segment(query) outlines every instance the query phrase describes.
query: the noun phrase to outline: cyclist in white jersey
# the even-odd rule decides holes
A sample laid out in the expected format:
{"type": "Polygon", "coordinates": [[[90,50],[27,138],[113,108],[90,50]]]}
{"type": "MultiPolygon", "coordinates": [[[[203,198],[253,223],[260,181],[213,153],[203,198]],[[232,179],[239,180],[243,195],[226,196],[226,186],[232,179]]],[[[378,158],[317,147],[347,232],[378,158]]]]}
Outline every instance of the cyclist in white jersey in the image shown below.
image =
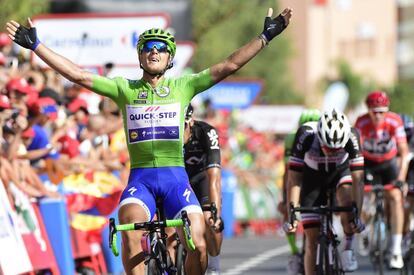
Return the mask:
{"type": "MultiPolygon", "coordinates": [[[[207,265],[206,245],[203,235],[205,231],[204,218],[199,204],[192,190],[184,166],[183,149],[183,137],[185,109],[192,97],[217,83],[238,70],[258,54],[269,42],[286,28],[292,15],[292,9],[286,8],[279,16],[272,18],[273,10],[269,8],[262,33],[251,40],[224,60],[199,73],[174,79],[164,78],[165,71],[172,67],[172,62],[176,49],[175,39],[170,33],[159,29],[148,30],[140,35],[137,47],[140,66],[144,72],[140,80],[130,80],[119,77],[112,79],[96,75],[84,70],[66,58],[56,53],[39,41],[33,23],[28,19],[29,28],[24,26],[13,20],[9,21],[6,26],[9,37],[16,43],[23,47],[31,50],[48,65],[69,80],[101,95],[109,97],[115,101],[123,114],[124,125],[131,164],[131,171],[127,186],[122,196],[118,213],[120,223],[142,222],[150,220],[155,216],[155,201],[158,197],[163,200],[167,219],[177,217],[182,210],[187,210],[192,226],[192,237],[196,246],[196,251],[189,251],[186,266],[187,274],[203,274],[207,265]]],[[[143,274],[144,270],[143,262],[144,258],[140,241],[143,232],[122,232],[122,255],[124,267],[127,274],[143,274]]],[[[178,231],[183,243],[182,231],[178,231]]]]}
{"type": "MultiPolygon", "coordinates": [[[[349,206],[353,204],[360,210],[362,205],[364,159],[361,152],[358,133],[355,129],[351,128],[345,115],[335,110],[323,113],[318,122],[308,122],[302,125],[297,131],[289,160],[287,200],[289,209],[291,203],[296,207],[300,206],[306,207],[326,205],[326,191],[330,188],[334,188],[337,202],[339,206],[349,206]]],[[[316,251],[317,239],[319,235],[320,215],[306,213],[301,215],[306,238],[304,260],[305,274],[310,275],[315,273],[316,251]]],[[[343,271],[351,272],[357,269],[357,263],[354,253],[352,243],[354,233],[359,233],[365,228],[358,217],[354,217],[348,213],[341,213],[341,220],[345,235],[345,241],[344,250],[341,255],[343,271]]],[[[292,226],[288,221],[283,228],[288,232],[296,232],[297,221],[292,226]]]]}

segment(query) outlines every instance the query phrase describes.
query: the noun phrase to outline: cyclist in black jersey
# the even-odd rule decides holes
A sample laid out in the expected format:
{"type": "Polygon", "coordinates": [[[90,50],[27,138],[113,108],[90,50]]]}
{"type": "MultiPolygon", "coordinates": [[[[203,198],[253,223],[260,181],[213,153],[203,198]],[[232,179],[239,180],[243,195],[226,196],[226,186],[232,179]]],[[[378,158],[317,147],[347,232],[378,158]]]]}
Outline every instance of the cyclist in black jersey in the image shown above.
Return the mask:
{"type": "MultiPolygon", "coordinates": [[[[297,131],[289,160],[287,202],[295,207],[299,206],[306,207],[326,205],[326,191],[330,188],[335,188],[336,199],[339,206],[350,206],[354,204],[360,210],[362,205],[364,160],[361,152],[358,133],[355,129],[351,128],[345,115],[335,110],[323,113],[318,122],[309,122],[302,125],[297,131]]],[[[341,257],[343,270],[349,272],[358,269],[352,245],[354,233],[359,233],[365,228],[359,217],[354,217],[349,213],[341,213],[341,220],[345,235],[345,245],[341,257]]],[[[306,240],[305,247],[305,274],[310,275],[315,273],[316,251],[317,239],[319,235],[319,216],[315,214],[302,214],[302,221],[305,231],[306,240]]],[[[296,232],[297,222],[293,224],[285,223],[284,228],[287,232],[296,232]]]]}
{"type": "Polygon", "coordinates": [[[210,211],[204,211],[206,226],[211,229],[206,231],[206,235],[207,247],[209,255],[207,272],[210,274],[219,274],[219,255],[223,238],[222,232],[224,228],[224,224],[221,218],[221,163],[219,137],[215,128],[206,122],[195,120],[193,118],[193,108],[190,103],[185,116],[184,147],[184,152],[185,168],[190,180],[190,183],[199,201],[202,206],[207,206],[214,202],[217,207],[217,219],[214,223],[210,211]]]}

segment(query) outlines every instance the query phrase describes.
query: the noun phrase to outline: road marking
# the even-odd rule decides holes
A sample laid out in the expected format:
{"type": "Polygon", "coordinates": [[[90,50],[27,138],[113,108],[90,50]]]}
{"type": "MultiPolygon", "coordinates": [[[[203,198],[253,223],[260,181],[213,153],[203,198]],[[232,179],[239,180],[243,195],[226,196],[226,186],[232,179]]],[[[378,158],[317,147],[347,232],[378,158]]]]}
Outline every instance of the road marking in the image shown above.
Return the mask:
{"type": "Polygon", "coordinates": [[[234,275],[241,274],[247,270],[264,262],[273,257],[281,255],[290,251],[290,249],[288,245],[286,245],[275,249],[269,250],[252,258],[240,265],[234,268],[222,273],[222,275],[234,275]]]}

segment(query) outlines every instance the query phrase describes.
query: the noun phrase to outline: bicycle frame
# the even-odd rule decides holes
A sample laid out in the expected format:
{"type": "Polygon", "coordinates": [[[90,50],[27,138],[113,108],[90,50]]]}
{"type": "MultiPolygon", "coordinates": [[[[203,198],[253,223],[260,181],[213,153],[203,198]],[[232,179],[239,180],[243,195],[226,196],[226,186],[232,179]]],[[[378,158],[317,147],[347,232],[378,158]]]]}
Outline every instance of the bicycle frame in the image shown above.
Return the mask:
{"type": "Polygon", "coordinates": [[[295,219],[295,212],[308,213],[314,213],[319,214],[321,218],[320,223],[320,234],[318,241],[316,260],[316,270],[318,275],[329,274],[345,274],[342,270],[341,263],[339,259],[338,246],[340,242],[337,238],[337,236],[334,232],[333,227],[333,213],[342,212],[353,212],[355,217],[357,216],[357,210],[355,206],[339,207],[333,206],[333,189],[329,189],[328,196],[327,205],[316,207],[294,207],[291,203],[290,210],[291,225],[293,224],[295,219]]]}
{"type": "Polygon", "coordinates": [[[375,209],[375,213],[372,222],[373,229],[371,233],[370,250],[369,257],[374,269],[378,270],[380,275],[384,274],[384,255],[383,238],[387,237],[383,236],[382,227],[385,223],[384,204],[384,190],[388,190],[394,187],[392,186],[394,185],[384,186],[381,184],[375,184],[364,188],[367,190],[371,189],[374,195],[375,209]]]}
{"type": "Polygon", "coordinates": [[[181,219],[167,220],[163,220],[148,222],[138,223],[122,224],[116,225],[114,219],[110,217],[109,224],[109,246],[115,256],[119,255],[116,241],[117,239],[117,232],[120,231],[143,230],[148,231],[148,237],[150,237],[150,253],[144,263],[149,267],[155,266],[163,274],[166,269],[170,266],[168,262],[168,254],[165,239],[166,235],[163,229],[167,227],[183,227],[185,239],[188,247],[193,251],[195,250],[195,246],[191,236],[190,220],[188,218],[186,211],[181,211],[181,219]]]}

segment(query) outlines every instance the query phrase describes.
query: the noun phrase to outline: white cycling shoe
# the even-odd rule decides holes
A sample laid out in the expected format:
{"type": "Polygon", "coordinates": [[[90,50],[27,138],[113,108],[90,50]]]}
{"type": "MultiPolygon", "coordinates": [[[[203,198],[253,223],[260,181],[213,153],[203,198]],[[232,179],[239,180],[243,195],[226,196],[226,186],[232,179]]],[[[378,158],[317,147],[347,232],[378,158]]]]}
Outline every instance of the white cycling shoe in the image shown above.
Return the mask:
{"type": "Polygon", "coordinates": [[[395,254],[391,256],[389,260],[389,267],[392,269],[402,269],[404,265],[403,259],[401,254],[395,254]]]}
{"type": "Polygon", "coordinates": [[[294,255],[290,255],[288,260],[287,271],[288,275],[298,275],[300,271],[301,258],[300,254],[292,254],[294,255]]]}
{"type": "Polygon", "coordinates": [[[205,275],[220,275],[220,271],[212,268],[207,268],[205,275]]]}
{"type": "Polygon", "coordinates": [[[358,263],[357,261],[353,250],[343,250],[341,254],[341,258],[342,268],[344,272],[351,272],[355,271],[358,267],[358,263]]]}

